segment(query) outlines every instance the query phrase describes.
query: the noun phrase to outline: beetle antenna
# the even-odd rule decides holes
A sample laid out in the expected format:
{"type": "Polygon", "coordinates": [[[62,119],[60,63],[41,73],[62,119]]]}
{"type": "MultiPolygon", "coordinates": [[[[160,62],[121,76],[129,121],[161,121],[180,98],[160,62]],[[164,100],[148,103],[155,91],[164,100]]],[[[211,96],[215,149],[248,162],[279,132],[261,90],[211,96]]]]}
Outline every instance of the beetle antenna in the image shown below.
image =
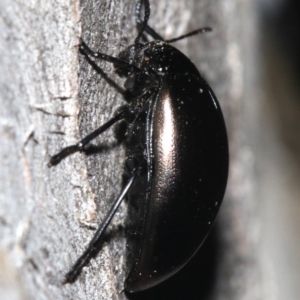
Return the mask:
{"type": "Polygon", "coordinates": [[[149,2],[150,1],[146,0],[145,15],[145,16],[144,20],[141,20],[140,14],[141,8],[142,1],[138,2],[136,6],[136,12],[135,10],[136,20],[137,24],[140,28],[139,34],[135,41],[136,46],[139,42],[139,40],[144,32],[150,35],[153,39],[163,41],[167,43],[171,43],[200,33],[204,33],[212,31],[212,28],[208,27],[199,28],[181,36],[167,40],[166,40],[161,36],[152,28],[147,24],[149,16],[149,15],[147,17],[147,21],[146,18],[146,11],[148,8],[148,14],[149,14],[150,14],[150,9],[149,2]]]}
{"type": "Polygon", "coordinates": [[[175,42],[177,41],[185,38],[188,37],[201,33],[204,33],[212,31],[212,28],[208,27],[203,27],[205,28],[200,28],[196,30],[190,32],[184,35],[180,36],[179,37],[168,40],[165,40],[165,42],[170,43],[175,42]]]}
{"type": "MultiPolygon", "coordinates": [[[[144,29],[144,32],[142,33],[146,33],[150,35],[153,39],[157,40],[164,41],[164,38],[162,37],[156,32],[147,24],[144,29]]],[[[135,12],[136,18],[136,22],[138,26],[138,28],[141,28],[141,26],[143,23],[143,21],[140,16],[141,4],[141,2],[138,2],[136,6],[136,10],[135,12]]]]}
{"type": "Polygon", "coordinates": [[[150,14],[150,5],[149,0],[142,0],[137,4],[136,9],[136,14],[140,15],[139,14],[140,10],[142,2],[143,2],[144,6],[144,19],[142,22],[141,27],[138,33],[138,35],[135,40],[135,45],[137,46],[139,43],[140,38],[142,37],[143,33],[145,30],[146,29],[150,14]]]}

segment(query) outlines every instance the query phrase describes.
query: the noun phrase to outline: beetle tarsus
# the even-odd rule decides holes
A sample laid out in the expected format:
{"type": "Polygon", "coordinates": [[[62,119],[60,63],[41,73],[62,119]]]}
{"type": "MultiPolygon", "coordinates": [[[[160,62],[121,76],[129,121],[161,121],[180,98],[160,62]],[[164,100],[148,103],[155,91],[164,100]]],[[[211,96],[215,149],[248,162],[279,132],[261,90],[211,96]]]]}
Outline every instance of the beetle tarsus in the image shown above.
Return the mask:
{"type": "Polygon", "coordinates": [[[78,145],[76,144],[77,145],[72,145],[62,149],[60,152],[50,158],[50,160],[48,164],[48,168],[49,167],[56,165],[63,159],[69,155],[74,153],[78,151],[78,145]]]}

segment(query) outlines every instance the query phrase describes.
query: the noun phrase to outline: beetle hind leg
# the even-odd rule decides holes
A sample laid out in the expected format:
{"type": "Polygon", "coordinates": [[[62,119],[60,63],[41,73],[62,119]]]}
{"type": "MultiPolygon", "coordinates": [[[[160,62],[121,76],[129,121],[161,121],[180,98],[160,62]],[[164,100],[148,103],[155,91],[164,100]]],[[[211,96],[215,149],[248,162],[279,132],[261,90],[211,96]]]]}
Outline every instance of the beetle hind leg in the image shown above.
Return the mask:
{"type": "Polygon", "coordinates": [[[120,205],[126,196],[131,187],[134,182],[137,175],[136,169],[131,170],[131,175],[122,191],[119,196],[115,201],[110,209],[101,225],[99,227],[91,241],[88,246],[84,252],[75,263],[70,270],[65,276],[64,284],[71,283],[75,281],[79,275],[82,269],[98,251],[100,243],[103,241],[104,234],[107,228],[111,222],[113,217],[117,211],[120,205]]]}

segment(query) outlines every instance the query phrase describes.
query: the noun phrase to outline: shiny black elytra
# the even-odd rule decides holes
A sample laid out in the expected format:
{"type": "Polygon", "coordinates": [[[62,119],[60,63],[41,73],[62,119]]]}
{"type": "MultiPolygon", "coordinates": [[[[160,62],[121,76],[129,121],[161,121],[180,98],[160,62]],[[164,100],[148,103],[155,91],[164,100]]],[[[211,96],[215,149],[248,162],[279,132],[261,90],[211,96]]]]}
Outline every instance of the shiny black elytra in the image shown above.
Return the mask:
{"type": "Polygon", "coordinates": [[[113,63],[119,75],[128,77],[124,86],[132,95],[132,101],[118,110],[113,118],[75,145],[64,148],[50,159],[49,166],[56,165],[69,154],[85,150],[90,141],[119,121],[124,119],[129,123],[125,169],[127,181],[123,190],[115,202],[84,253],[66,275],[65,282],[74,282],[83,268],[93,256],[105,232],[124,197],[128,199],[129,210],[127,219],[128,257],[129,272],[125,284],[125,290],[129,292],[141,291],[156,285],[173,275],[187,263],[200,247],[211,228],[221,204],[226,187],[229,161],[226,129],[220,106],[214,94],[191,61],[183,54],[169,43],[197,33],[209,31],[211,28],[202,28],[180,37],[166,41],[147,25],[150,13],[149,0],[141,0],[136,7],[136,14],[139,32],[134,44],[130,46],[116,58],[93,51],[81,40],[80,51],[88,57],[98,58],[113,63]],[[156,40],[143,44],[139,41],[146,32],[156,40]],[[141,4],[144,3],[144,20],[140,19],[141,4]]]}

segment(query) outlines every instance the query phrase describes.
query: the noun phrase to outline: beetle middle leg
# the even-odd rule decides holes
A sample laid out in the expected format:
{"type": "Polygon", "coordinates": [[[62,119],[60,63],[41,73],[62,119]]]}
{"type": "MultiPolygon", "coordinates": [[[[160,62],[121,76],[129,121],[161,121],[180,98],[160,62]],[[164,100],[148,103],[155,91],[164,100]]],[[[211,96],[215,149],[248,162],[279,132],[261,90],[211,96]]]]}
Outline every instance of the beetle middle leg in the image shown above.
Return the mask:
{"type": "Polygon", "coordinates": [[[130,114],[129,106],[124,106],[117,110],[117,111],[114,117],[91,133],[82,139],[82,140],[75,144],[64,148],[58,153],[52,156],[51,156],[50,160],[48,164],[49,167],[56,165],[63,159],[71,154],[72,154],[76,152],[84,151],[90,142],[99,135],[106,131],[108,129],[113,125],[119,121],[128,117],[130,114]]]}

